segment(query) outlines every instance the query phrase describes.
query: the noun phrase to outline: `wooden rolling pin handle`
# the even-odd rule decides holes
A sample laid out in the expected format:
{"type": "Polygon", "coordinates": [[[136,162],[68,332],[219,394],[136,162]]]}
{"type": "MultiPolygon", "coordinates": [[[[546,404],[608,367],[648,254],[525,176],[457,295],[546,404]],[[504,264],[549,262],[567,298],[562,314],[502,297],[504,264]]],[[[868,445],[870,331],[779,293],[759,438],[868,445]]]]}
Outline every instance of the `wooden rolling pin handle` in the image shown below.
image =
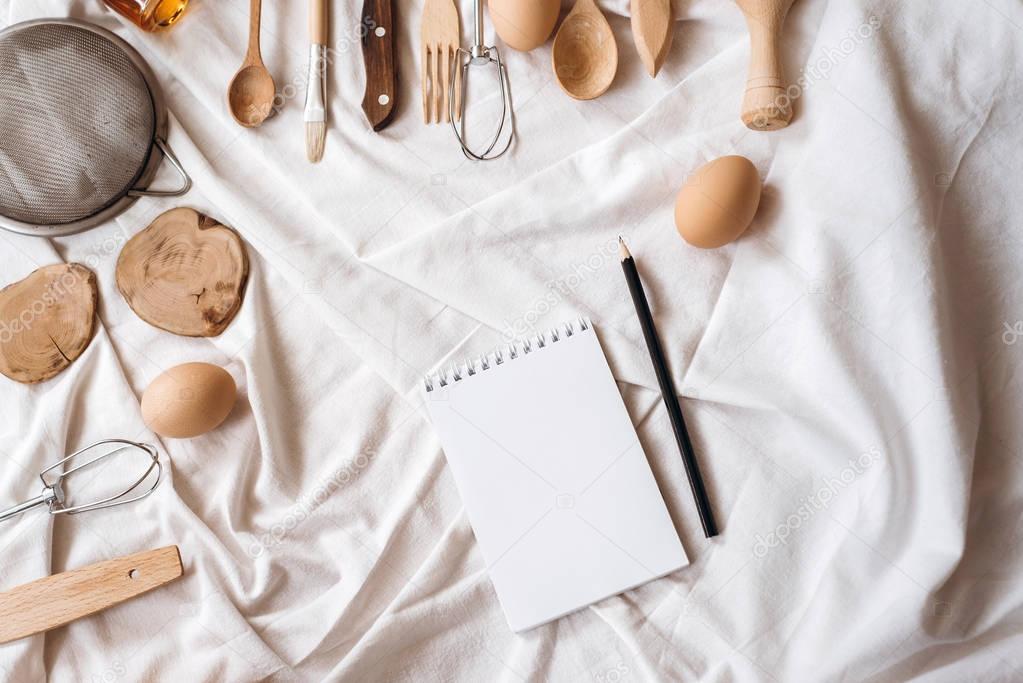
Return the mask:
{"type": "Polygon", "coordinates": [[[327,0],[310,0],[309,23],[310,43],[320,45],[327,45],[328,38],[327,0]]]}
{"type": "Polygon", "coordinates": [[[751,44],[751,55],[747,82],[742,107],[742,121],[753,130],[776,130],[788,126],[792,116],[792,104],[783,74],[779,56],[780,31],[785,15],[781,13],[756,16],[746,15],[751,44]]]}

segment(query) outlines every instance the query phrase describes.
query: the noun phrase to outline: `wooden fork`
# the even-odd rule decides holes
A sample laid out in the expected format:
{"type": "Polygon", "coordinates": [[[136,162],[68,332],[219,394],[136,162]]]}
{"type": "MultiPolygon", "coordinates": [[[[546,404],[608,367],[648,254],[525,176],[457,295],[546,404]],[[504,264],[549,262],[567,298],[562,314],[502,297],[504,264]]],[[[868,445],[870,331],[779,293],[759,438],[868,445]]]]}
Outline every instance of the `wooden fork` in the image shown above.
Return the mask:
{"type": "MultiPolygon", "coordinates": [[[[454,0],[425,0],[421,28],[422,56],[422,89],[424,120],[427,124],[432,123],[450,122],[449,96],[452,74],[452,65],[456,60],[457,51],[460,45],[460,20],[454,0]]],[[[456,64],[454,71],[454,107],[456,122],[460,117],[462,98],[462,83],[461,64],[456,64]]]]}

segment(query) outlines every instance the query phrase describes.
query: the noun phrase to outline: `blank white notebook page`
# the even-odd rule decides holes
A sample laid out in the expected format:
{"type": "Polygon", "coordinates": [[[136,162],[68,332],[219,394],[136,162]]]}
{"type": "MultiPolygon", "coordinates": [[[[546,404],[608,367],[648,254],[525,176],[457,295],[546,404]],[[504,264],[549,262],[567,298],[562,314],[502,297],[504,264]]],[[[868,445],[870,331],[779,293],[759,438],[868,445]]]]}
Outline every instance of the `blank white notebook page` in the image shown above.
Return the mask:
{"type": "Polygon", "coordinates": [[[557,341],[549,332],[542,348],[534,341],[528,354],[520,345],[517,359],[504,352],[502,364],[491,354],[485,370],[478,360],[471,376],[463,369],[458,380],[446,372],[444,387],[436,379],[428,382],[427,405],[502,606],[512,630],[525,630],[684,567],[688,561],[593,328],[588,322],[559,328],[557,341]]]}

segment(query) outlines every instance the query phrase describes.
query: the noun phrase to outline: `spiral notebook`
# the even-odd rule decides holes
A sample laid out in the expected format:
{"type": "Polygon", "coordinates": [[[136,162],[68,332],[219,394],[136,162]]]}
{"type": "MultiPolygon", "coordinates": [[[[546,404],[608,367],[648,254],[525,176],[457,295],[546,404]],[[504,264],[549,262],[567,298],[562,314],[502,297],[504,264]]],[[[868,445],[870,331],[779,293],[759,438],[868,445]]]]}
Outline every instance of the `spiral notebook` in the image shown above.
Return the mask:
{"type": "Polygon", "coordinates": [[[428,410],[442,445],[499,600],[512,630],[524,631],[682,568],[689,563],[592,326],[585,318],[428,377],[425,383],[428,410]]]}

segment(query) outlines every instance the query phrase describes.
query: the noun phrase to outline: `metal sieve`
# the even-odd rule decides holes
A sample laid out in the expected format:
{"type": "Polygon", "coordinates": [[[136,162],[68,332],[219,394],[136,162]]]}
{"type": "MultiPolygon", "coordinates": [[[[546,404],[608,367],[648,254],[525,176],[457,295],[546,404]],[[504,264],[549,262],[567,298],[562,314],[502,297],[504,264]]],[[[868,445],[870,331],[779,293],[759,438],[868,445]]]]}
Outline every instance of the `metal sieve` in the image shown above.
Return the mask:
{"type": "Polygon", "coordinates": [[[0,31],[0,227],[27,235],[60,236],[91,228],[125,211],[139,196],[178,196],[188,191],[192,182],[166,143],[167,113],[155,77],[140,55],[121,38],[96,26],[75,20],[47,19],[19,23],[0,31]],[[147,187],[165,156],[181,175],[182,186],[173,190],[152,190],[147,187]]]}

